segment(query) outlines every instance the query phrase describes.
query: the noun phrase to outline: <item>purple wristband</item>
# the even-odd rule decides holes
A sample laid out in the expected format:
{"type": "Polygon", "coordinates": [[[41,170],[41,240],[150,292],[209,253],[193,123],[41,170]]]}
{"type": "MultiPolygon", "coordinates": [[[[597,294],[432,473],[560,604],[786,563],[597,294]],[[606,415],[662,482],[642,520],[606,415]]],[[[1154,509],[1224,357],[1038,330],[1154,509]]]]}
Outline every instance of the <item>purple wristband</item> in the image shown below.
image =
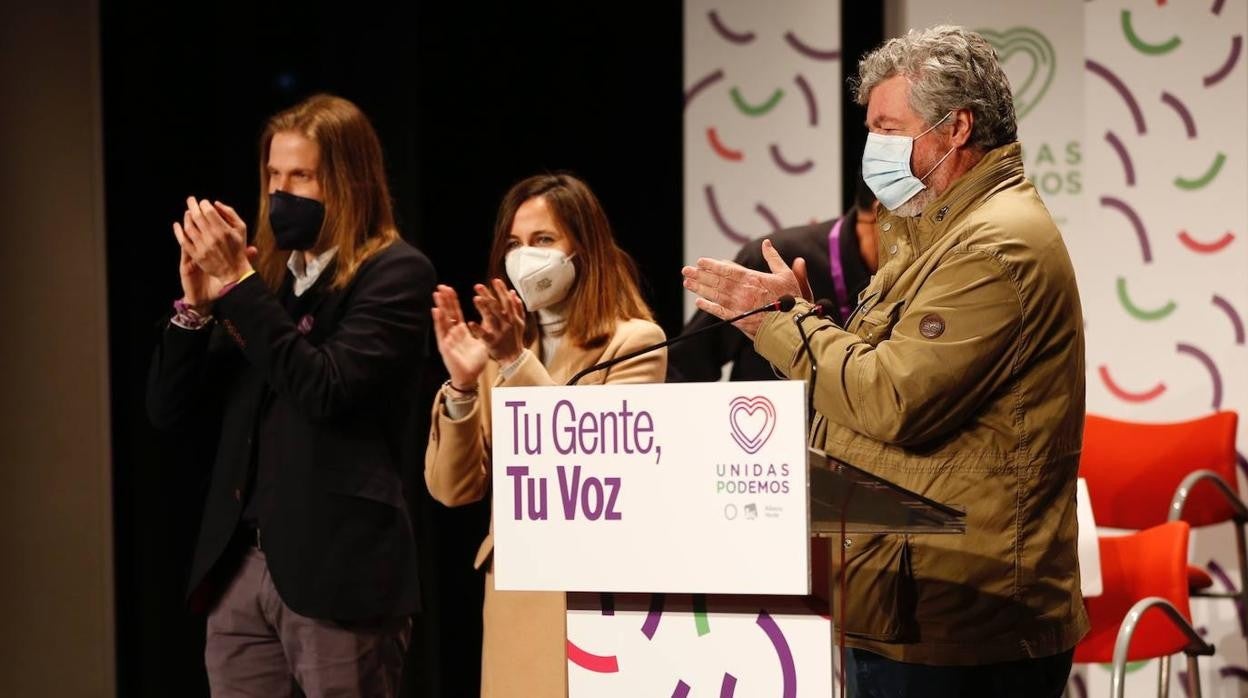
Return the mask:
{"type": "Polygon", "coordinates": [[[191,330],[196,330],[201,329],[210,323],[214,319],[211,314],[205,315],[201,313],[183,299],[174,300],[173,306],[175,311],[175,315],[171,320],[172,323],[184,329],[191,330]]]}

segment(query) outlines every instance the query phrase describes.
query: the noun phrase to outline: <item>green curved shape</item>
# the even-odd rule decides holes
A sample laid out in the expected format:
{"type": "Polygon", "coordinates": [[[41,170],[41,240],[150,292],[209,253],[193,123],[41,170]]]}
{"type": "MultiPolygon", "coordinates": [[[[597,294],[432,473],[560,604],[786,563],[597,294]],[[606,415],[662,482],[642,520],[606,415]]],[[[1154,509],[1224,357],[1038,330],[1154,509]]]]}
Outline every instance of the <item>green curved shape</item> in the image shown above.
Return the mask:
{"type": "MultiPolygon", "coordinates": [[[[1129,674],[1139,670],[1148,665],[1151,660],[1140,660],[1132,662],[1126,662],[1124,666],[1125,673],[1129,674]]],[[[1099,665],[1107,671],[1112,671],[1112,663],[1103,663],[1099,665]]]]}
{"type": "Polygon", "coordinates": [[[1056,53],[1048,39],[1041,33],[1029,27],[1017,26],[1004,31],[997,31],[990,29],[981,29],[975,30],[985,37],[998,53],[999,62],[1005,64],[1014,54],[1023,53],[1032,59],[1031,70],[1021,84],[1013,89],[1013,94],[1017,119],[1021,120],[1037,105],[1047,92],[1054,79],[1056,72],[1056,53]],[[1038,88],[1032,89],[1040,76],[1044,76],[1038,88]]]}
{"type": "Polygon", "coordinates": [[[1214,161],[1206,172],[1198,178],[1194,179],[1188,179],[1180,176],[1175,178],[1174,183],[1177,188],[1191,191],[1201,189],[1210,183],[1219,173],[1225,163],[1226,157],[1224,153],[1219,152],[1214,161]]]}
{"type": "Polygon", "coordinates": [[[999,49],[999,61],[1003,63],[1007,62],[1010,57],[1017,53],[1023,53],[1031,57],[1033,63],[1031,71],[1016,91],[1015,97],[1026,93],[1034,81],[1038,73],[1043,57],[1037,50],[1035,46],[1021,44],[1017,46],[999,49]]]}
{"type": "Polygon", "coordinates": [[[1163,55],[1176,49],[1181,43],[1181,39],[1176,35],[1161,43],[1148,43],[1139,38],[1133,28],[1131,11],[1124,8],[1121,12],[1121,24],[1124,35],[1129,44],[1138,51],[1146,55],[1163,55]]]}
{"type": "Polygon", "coordinates": [[[1173,300],[1169,301],[1164,305],[1156,309],[1146,310],[1135,305],[1128,296],[1125,277],[1119,276],[1117,280],[1117,295],[1121,304],[1128,313],[1135,318],[1142,321],[1155,321],[1163,319],[1172,313],[1177,307],[1173,300]]]}
{"type": "Polygon", "coordinates": [[[739,110],[748,116],[755,117],[760,116],[765,114],[775,107],[784,95],[784,91],[778,87],[767,100],[757,106],[747,103],[741,95],[737,86],[730,89],[730,95],[734,103],[739,110]]]}
{"type": "Polygon", "coordinates": [[[710,631],[708,617],[707,613],[706,598],[705,594],[695,594],[693,597],[693,607],[696,631],[699,637],[707,635],[710,631]]]}

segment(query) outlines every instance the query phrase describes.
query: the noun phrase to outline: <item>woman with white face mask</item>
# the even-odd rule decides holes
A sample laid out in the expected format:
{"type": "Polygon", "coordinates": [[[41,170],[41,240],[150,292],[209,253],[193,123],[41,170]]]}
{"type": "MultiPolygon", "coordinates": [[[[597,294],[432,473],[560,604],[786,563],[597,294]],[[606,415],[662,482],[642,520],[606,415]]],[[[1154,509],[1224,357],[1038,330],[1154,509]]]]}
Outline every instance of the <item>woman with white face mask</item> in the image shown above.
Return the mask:
{"type": "MultiPolygon", "coordinates": [[[[433,497],[450,507],[479,501],[489,489],[491,462],[490,392],[494,386],[562,385],[580,370],[665,339],[638,289],[634,263],[616,244],[600,203],[584,183],[568,174],[533,176],[513,186],[500,205],[489,263],[490,284],[476,284],[473,304],[480,319],[468,320],[453,289],[439,284],[434,293],[433,318],[438,347],[450,377],[435,399],[424,477],[433,497]]],[[[481,696],[566,697],[565,595],[561,593],[496,591],[493,587],[492,529],[480,546],[474,565],[485,568],[484,628],[481,696]]],[[[666,367],[666,351],[651,352],[587,376],[581,383],[662,383],[666,367]]]]}

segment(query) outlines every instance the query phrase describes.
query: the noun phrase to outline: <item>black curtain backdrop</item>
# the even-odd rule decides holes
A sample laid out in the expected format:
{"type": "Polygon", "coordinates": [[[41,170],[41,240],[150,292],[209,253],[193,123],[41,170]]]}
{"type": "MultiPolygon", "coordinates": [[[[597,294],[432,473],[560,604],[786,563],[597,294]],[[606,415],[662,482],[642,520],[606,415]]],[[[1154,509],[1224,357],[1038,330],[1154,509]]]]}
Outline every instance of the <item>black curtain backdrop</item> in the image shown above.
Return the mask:
{"type": "MultiPolygon", "coordinates": [[[[180,218],[186,195],[224,200],[253,222],[258,198],[257,140],[267,116],[314,92],[329,91],[354,100],[371,117],[381,137],[402,233],[433,260],[441,280],[464,292],[483,275],[497,202],[512,182],[539,171],[570,170],[585,178],[602,199],[620,241],[639,263],[645,292],[669,335],[681,327],[682,129],[682,10],[680,2],[621,3],[550,0],[540,3],[256,3],[237,0],[189,4],[116,0],[101,3],[101,15],[116,544],[118,695],[128,697],[207,696],[202,660],[203,619],[189,614],[181,600],[215,440],[203,433],[159,434],[148,424],[143,407],[144,380],[160,322],[180,292],[171,222],[180,218]]],[[[485,505],[448,510],[429,500],[420,475],[422,462],[409,467],[410,498],[422,545],[425,613],[415,621],[404,696],[473,696],[479,679],[481,578],[470,563],[489,518],[485,505]]],[[[882,30],[877,3],[843,3],[870,6],[861,14],[844,11],[846,66],[857,65],[850,52],[877,43],[882,30]]],[[[856,172],[862,116],[846,116],[847,180],[856,172]]],[[[440,381],[436,351],[430,363],[430,385],[440,381]]]]}

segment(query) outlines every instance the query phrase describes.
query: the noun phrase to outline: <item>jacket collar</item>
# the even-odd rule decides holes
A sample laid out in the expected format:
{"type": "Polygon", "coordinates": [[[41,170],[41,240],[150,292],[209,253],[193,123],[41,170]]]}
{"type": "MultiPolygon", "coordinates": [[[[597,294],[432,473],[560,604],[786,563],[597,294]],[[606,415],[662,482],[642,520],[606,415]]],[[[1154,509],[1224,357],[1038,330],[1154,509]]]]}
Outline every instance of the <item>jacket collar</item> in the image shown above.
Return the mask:
{"type": "Polygon", "coordinates": [[[947,233],[951,224],[961,219],[963,214],[976,207],[1007,184],[1015,184],[1024,177],[1020,143],[1016,141],[989,151],[973,168],[952,184],[946,192],[926,206],[920,216],[913,218],[901,218],[887,213],[880,219],[891,221],[894,227],[901,225],[908,231],[910,243],[916,257],[921,254],[947,233]]]}

